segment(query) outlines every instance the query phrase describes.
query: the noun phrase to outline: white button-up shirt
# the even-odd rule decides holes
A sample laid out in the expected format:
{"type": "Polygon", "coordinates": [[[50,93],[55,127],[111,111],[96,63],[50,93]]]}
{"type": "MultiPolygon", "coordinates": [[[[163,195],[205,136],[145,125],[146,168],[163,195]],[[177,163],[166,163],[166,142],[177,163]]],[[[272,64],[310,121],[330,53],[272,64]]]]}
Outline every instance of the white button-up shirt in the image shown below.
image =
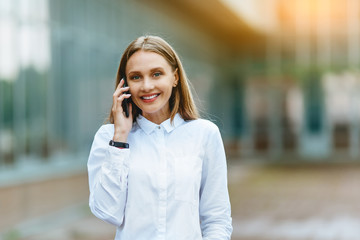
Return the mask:
{"type": "Polygon", "coordinates": [[[116,239],[127,240],[211,240],[221,240],[230,239],[232,231],[232,223],[230,205],[227,184],[227,171],[225,153],[220,133],[216,125],[206,120],[200,120],[184,121],[178,113],[172,123],[168,120],[158,125],[139,115],[128,137],[130,149],[120,149],[109,145],[109,141],[113,138],[114,132],[113,124],[102,125],[96,134],[92,146],[88,162],[90,195],[89,204],[94,215],[103,220],[117,226],[116,239]]]}

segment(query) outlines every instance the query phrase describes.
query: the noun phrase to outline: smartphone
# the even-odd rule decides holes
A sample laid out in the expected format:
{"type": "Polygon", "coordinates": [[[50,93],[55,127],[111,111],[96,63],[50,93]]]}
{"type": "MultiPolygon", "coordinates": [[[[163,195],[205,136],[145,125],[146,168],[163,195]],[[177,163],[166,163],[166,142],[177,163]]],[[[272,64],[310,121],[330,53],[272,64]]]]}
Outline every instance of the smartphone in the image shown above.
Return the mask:
{"type": "MultiPolygon", "coordinates": [[[[128,117],[129,117],[129,109],[130,99],[126,98],[125,98],[122,103],[122,107],[125,113],[125,116],[128,117]]],[[[127,87],[128,86],[127,83],[126,77],[123,77],[124,81],[124,83],[123,87],[127,87]]],[[[129,91],[128,91],[126,92],[125,93],[125,94],[129,94],[129,91]]]]}

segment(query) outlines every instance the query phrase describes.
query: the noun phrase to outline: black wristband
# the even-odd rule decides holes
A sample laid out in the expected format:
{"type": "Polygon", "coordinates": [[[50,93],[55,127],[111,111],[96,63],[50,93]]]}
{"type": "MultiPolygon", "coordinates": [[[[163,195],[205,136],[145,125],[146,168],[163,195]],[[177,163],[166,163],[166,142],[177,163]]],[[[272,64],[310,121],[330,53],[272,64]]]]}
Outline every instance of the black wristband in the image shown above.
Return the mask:
{"type": "Polygon", "coordinates": [[[129,148],[129,144],[128,143],[120,142],[116,142],[112,140],[110,140],[109,145],[112,146],[120,148],[129,148]]]}

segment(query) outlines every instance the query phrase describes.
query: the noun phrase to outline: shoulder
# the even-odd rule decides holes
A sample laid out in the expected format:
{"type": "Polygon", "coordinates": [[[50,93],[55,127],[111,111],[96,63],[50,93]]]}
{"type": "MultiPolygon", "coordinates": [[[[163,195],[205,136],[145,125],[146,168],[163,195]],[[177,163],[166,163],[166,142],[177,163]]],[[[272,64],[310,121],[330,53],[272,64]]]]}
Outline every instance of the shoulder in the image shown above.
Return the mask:
{"type": "MultiPolygon", "coordinates": [[[[114,133],[114,124],[105,124],[101,126],[99,126],[101,127],[97,130],[96,135],[106,136],[110,136],[112,137],[114,133]]],[[[132,128],[130,132],[131,133],[135,132],[139,127],[137,123],[134,123],[132,128]]]]}
{"type": "Polygon", "coordinates": [[[97,129],[99,130],[97,131],[101,133],[114,131],[114,125],[112,124],[105,124],[99,127],[101,128],[97,129]]]}
{"type": "Polygon", "coordinates": [[[195,130],[193,131],[199,131],[209,133],[209,134],[214,133],[218,133],[219,131],[219,129],[217,125],[209,120],[205,119],[198,119],[194,120],[186,121],[186,125],[191,128],[195,130]]]}
{"type": "Polygon", "coordinates": [[[112,124],[105,124],[101,126],[100,127],[98,130],[97,129],[96,136],[111,136],[109,135],[113,134],[114,130],[114,125],[112,124]]]}
{"type": "Polygon", "coordinates": [[[190,126],[187,130],[190,134],[192,138],[190,139],[200,139],[200,141],[203,146],[206,150],[206,154],[210,153],[211,152],[222,151],[220,146],[223,146],[223,143],[221,134],[219,129],[217,125],[211,121],[206,119],[196,119],[198,120],[187,121],[187,125],[190,126]]]}
{"type": "Polygon", "coordinates": [[[217,125],[209,120],[201,118],[199,118],[199,119],[187,121],[185,122],[190,126],[195,127],[203,130],[214,131],[218,131],[219,129],[217,125]]]}

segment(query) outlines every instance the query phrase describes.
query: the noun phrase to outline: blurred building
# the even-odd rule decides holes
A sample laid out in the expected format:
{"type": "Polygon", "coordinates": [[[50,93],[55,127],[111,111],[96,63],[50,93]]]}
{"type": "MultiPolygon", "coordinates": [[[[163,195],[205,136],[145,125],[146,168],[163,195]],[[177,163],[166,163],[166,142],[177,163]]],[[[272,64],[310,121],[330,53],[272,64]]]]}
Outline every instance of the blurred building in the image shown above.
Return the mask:
{"type": "Polygon", "coordinates": [[[304,160],[359,160],[360,133],[359,122],[360,114],[359,83],[360,3],[356,0],[241,0],[206,0],[201,1],[181,0],[109,0],[105,1],[87,0],[72,1],[68,0],[1,0],[0,8],[0,216],[0,232],[7,232],[25,222],[57,211],[62,208],[86,202],[88,197],[86,163],[92,139],[96,131],[105,120],[110,110],[115,76],[121,55],[124,49],[132,40],[141,35],[152,34],[160,35],[170,42],[179,53],[192,83],[197,102],[204,117],[213,120],[221,129],[230,158],[250,159],[259,157],[263,159],[304,160]]]}

